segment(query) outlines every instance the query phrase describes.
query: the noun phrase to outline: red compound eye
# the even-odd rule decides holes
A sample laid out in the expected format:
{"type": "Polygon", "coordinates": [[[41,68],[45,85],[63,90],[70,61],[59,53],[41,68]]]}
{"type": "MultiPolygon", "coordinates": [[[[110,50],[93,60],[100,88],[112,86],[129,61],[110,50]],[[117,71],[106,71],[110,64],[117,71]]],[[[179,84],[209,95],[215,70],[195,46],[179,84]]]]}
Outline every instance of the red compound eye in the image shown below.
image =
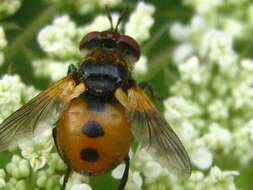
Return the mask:
{"type": "Polygon", "coordinates": [[[83,37],[81,41],[80,40],[79,49],[82,49],[86,44],[88,42],[94,39],[100,39],[101,37],[101,32],[91,32],[89,33],[83,37]]]}
{"type": "Polygon", "coordinates": [[[129,36],[125,35],[120,35],[119,33],[115,32],[109,32],[106,31],[102,32],[91,32],[84,36],[79,45],[80,50],[85,49],[90,49],[88,50],[97,49],[109,49],[120,53],[125,55],[126,56],[134,58],[134,62],[138,60],[140,56],[140,49],[138,43],[134,39],[129,36]]]}
{"type": "Polygon", "coordinates": [[[137,40],[135,40],[129,36],[125,35],[120,35],[120,38],[119,36],[118,41],[127,45],[131,50],[134,55],[137,59],[138,60],[140,56],[140,48],[137,42],[135,41],[137,40]]]}

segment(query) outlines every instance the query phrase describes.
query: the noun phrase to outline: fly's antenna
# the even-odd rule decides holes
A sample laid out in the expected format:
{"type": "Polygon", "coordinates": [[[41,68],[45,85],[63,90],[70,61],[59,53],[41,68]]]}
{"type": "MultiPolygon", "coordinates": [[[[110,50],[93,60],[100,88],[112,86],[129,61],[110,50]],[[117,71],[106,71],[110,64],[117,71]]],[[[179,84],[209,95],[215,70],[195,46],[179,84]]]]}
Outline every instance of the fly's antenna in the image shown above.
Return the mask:
{"type": "Polygon", "coordinates": [[[105,7],[108,19],[109,19],[110,25],[110,31],[114,31],[114,28],[112,18],[111,13],[107,5],[105,7]]]}
{"type": "Polygon", "coordinates": [[[113,32],[118,32],[118,28],[123,19],[125,18],[128,13],[128,7],[124,9],[124,10],[121,14],[117,21],[117,23],[115,27],[113,26],[113,22],[111,14],[111,12],[108,7],[107,4],[105,7],[108,19],[109,19],[110,25],[110,31],[113,32]]]}
{"type": "Polygon", "coordinates": [[[114,29],[114,32],[118,32],[118,29],[119,25],[123,19],[127,16],[128,12],[128,7],[126,7],[120,16],[114,29]]]}

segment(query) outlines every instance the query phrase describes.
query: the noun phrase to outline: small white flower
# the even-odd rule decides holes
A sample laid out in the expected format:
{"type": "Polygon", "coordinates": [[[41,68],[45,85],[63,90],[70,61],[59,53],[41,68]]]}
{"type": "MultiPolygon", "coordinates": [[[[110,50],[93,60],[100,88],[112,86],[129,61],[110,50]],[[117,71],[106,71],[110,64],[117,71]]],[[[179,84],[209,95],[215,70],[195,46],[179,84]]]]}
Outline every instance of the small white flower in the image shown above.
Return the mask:
{"type": "Polygon", "coordinates": [[[248,71],[253,72],[253,61],[249,59],[243,59],[242,61],[241,59],[240,65],[241,65],[243,69],[248,71]]]}
{"type": "Polygon", "coordinates": [[[141,56],[139,60],[137,60],[139,61],[135,63],[133,72],[138,75],[138,74],[142,75],[147,73],[148,72],[147,59],[145,56],[141,56]]]}
{"type": "Polygon", "coordinates": [[[35,172],[36,176],[35,181],[36,179],[36,185],[39,189],[43,188],[44,189],[54,189],[56,187],[60,188],[60,177],[56,172],[56,171],[51,168],[48,168],[46,167],[42,169],[35,172]]]}
{"type": "Polygon", "coordinates": [[[32,64],[33,67],[36,75],[40,77],[48,77],[52,79],[52,81],[56,81],[66,76],[68,69],[69,65],[74,63],[75,62],[67,61],[58,61],[47,59],[42,59],[38,60],[35,60],[32,64]]]}
{"type": "Polygon", "coordinates": [[[12,76],[8,75],[4,75],[0,80],[0,103],[1,109],[0,118],[0,122],[8,116],[14,111],[18,109],[24,102],[23,103],[23,98],[27,101],[28,97],[29,98],[31,98],[29,94],[29,97],[27,96],[26,92],[28,88],[22,83],[19,77],[20,76],[14,75],[12,76]],[[24,97],[23,95],[25,94],[26,96],[24,97]]]}
{"type": "Polygon", "coordinates": [[[135,10],[131,15],[128,22],[126,23],[125,28],[125,33],[130,36],[137,40],[138,42],[142,42],[147,39],[149,38],[150,34],[150,32],[149,34],[150,29],[154,23],[154,18],[151,16],[153,15],[155,11],[155,7],[149,4],[147,4],[141,1],[142,2],[139,2],[135,10]]]}
{"type": "Polygon", "coordinates": [[[39,44],[44,51],[48,53],[49,53],[49,55],[58,57],[62,58],[66,58],[76,56],[78,53],[76,42],[77,29],[76,28],[75,23],[70,20],[69,16],[65,15],[62,16],[58,17],[57,16],[54,20],[52,24],[45,27],[39,32],[38,36],[38,40],[39,44]]]}
{"type": "Polygon", "coordinates": [[[3,0],[2,2],[1,0],[0,13],[0,18],[5,18],[3,17],[9,16],[13,14],[20,8],[21,4],[21,0],[3,0]]]}
{"type": "Polygon", "coordinates": [[[191,86],[188,84],[184,82],[186,81],[181,80],[179,81],[177,81],[174,85],[170,87],[170,90],[174,95],[176,92],[177,96],[182,97],[191,97],[193,92],[191,86]]]}
{"type": "Polygon", "coordinates": [[[143,184],[143,180],[141,176],[140,172],[136,171],[132,172],[130,171],[129,175],[129,179],[126,186],[126,190],[133,190],[131,189],[141,190],[141,188],[143,184]]]}
{"type": "Polygon", "coordinates": [[[116,179],[121,179],[123,175],[125,168],[124,164],[121,164],[117,166],[112,172],[112,177],[116,179]]]}
{"type": "Polygon", "coordinates": [[[195,114],[197,114],[198,110],[198,108],[196,107],[188,101],[181,97],[170,97],[164,101],[164,104],[166,109],[164,115],[167,120],[180,119],[181,119],[184,117],[189,117],[195,114]]]}
{"type": "Polygon", "coordinates": [[[236,56],[233,50],[233,41],[231,37],[227,34],[223,32],[215,30],[209,30],[205,35],[203,40],[202,49],[202,55],[208,55],[211,61],[215,62],[213,63],[218,63],[221,68],[226,68],[231,69],[231,64],[235,62],[236,58],[236,56]]]}
{"type": "Polygon", "coordinates": [[[235,85],[232,91],[232,93],[234,101],[234,107],[237,109],[239,109],[244,106],[248,106],[252,105],[253,92],[253,88],[248,84],[244,82],[241,82],[243,83],[239,83],[236,87],[235,85]]]}
{"type": "MultiPolygon", "coordinates": [[[[194,47],[198,49],[200,45],[203,41],[203,34],[208,31],[208,27],[206,22],[204,18],[198,15],[195,15],[192,19],[190,24],[191,25],[187,26],[187,39],[186,37],[185,41],[189,41],[193,43],[194,47]]],[[[201,46],[200,49],[201,51],[201,46]]]]}
{"type": "Polygon", "coordinates": [[[239,172],[237,171],[221,171],[219,167],[215,166],[211,168],[210,172],[210,176],[212,179],[212,180],[216,181],[221,180],[226,177],[233,176],[238,176],[239,174],[239,172]]]}
{"type": "Polygon", "coordinates": [[[27,190],[26,185],[26,184],[25,180],[18,180],[14,178],[10,178],[10,180],[6,183],[6,187],[5,188],[9,190],[10,189],[17,190],[15,189],[22,190],[27,190]]]}
{"type": "Polygon", "coordinates": [[[187,43],[184,43],[178,46],[178,47],[174,49],[172,59],[173,57],[173,62],[176,64],[178,64],[182,62],[187,61],[185,60],[191,56],[193,52],[193,48],[191,44],[187,43]]]}
{"type": "MultiPolygon", "coordinates": [[[[228,81],[222,76],[215,76],[214,78],[213,76],[213,80],[212,78],[213,82],[211,88],[213,88],[217,94],[217,96],[221,97],[226,96],[229,91],[229,85],[230,81],[228,81]]],[[[226,103],[225,100],[223,104],[226,103]]],[[[208,103],[209,105],[211,100],[208,103]]]]}
{"type": "Polygon", "coordinates": [[[217,100],[212,100],[214,101],[210,103],[207,108],[210,117],[215,120],[221,119],[225,119],[229,116],[228,109],[224,103],[224,102],[219,99],[215,99],[217,100]]]}
{"type": "Polygon", "coordinates": [[[183,64],[179,64],[179,70],[183,80],[188,80],[195,84],[196,84],[200,83],[203,79],[202,80],[202,75],[200,66],[198,58],[195,56],[194,56],[190,58],[184,63],[183,64]]]}
{"type": "Polygon", "coordinates": [[[208,142],[206,143],[209,147],[214,148],[219,148],[222,150],[226,151],[227,149],[223,148],[230,146],[230,143],[232,143],[232,137],[231,133],[228,129],[224,128],[222,128],[219,124],[215,123],[212,123],[212,124],[208,126],[210,132],[206,134],[207,135],[203,138],[208,142]]]}
{"type": "Polygon", "coordinates": [[[141,177],[140,173],[136,172],[135,172],[132,174],[133,178],[132,178],[134,183],[139,187],[141,187],[143,183],[142,177],[141,177]]]}
{"type": "Polygon", "coordinates": [[[192,143],[192,140],[196,138],[197,138],[198,132],[194,127],[189,121],[184,121],[184,123],[183,121],[179,131],[181,139],[184,140],[182,141],[186,143],[184,144],[192,143]]]}
{"type": "Polygon", "coordinates": [[[78,185],[73,185],[70,190],[92,190],[92,188],[87,184],[76,184],[78,185]]]}
{"type": "Polygon", "coordinates": [[[199,169],[204,170],[208,169],[212,164],[213,160],[213,156],[210,150],[208,149],[203,141],[204,140],[199,139],[194,142],[194,150],[191,151],[191,160],[195,166],[197,166],[199,169]]]}
{"type": "Polygon", "coordinates": [[[6,183],[5,179],[6,175],[5,171],[2,169],[0,169],[0,188],[1,188],[5,187],[6,183]]]}
{"type": "Polygon", "coordinates": [[[244,24],[239,20],[237,20],[233,18],[226,18],[225,20],[224,18],[223,24],[225,32],[229,34],[234,38],[242,38],[244,31],[245,31],[243,27],[244,27],[244,24]]]}
{"type": "MultiPolygon", "coordinates": [[[[26,158],[29,159],[31,166],[35,171],[43,167],[46,163],[46,161],[54,144],[53,143],[52,137],[51,130],[47,123],[43,123],[38,124],[40,125],[44,125],[41,129],[45,130],[36,135],[31,139],[24,138],[20,139],[19,143],[18,145],[21,150],[21,154],[26,158]]],[[[39,130],[40,128],[41,127],[36,128],[39,130]]]]}
{"type": "MultiPolygon", "coordinates": [[[[206,21],[202,16],[198,15],[194,15],[192,18],[190,25],[189,31],[188,32],[191,37],[194,37],[191,35],[198,34],[200,35],[206,32],[209,28],[208,29],[208,25],[206,21]]],[[[201,36],[197,36],[195,37],[199,37],[201,36]]]]}
{"type": "MultiPolygon", "coordinates": [[[[97,15],[94,20],[90,23],[82,27],[79,27],[77,33],[78,31],[78,36],[79,40],[81,40],[83,36],[90,32],[97,31],[99,32],[104,31],[110,29],[110,23],[108,17],[105,15],[97,15]]],[[[113,24],[113,26],[116,26],[117,20],[118,22],[119,15],[115,13],[113,13],[112,15],[111,13],[113,24]]],[[[119,28],[121,26],[120,24],[119,28]]]]}
{"type": "Polygon", "coordinates": [[[192,174],[190,177],[191,180],[196,181],[200,181],[204,179],[204,174],[203,173],[199,171],[196,171],[193,173],[192,174]]]}
{"type": "MultiPolygon", "coordinates": [[[[202,90],[200,91],[193,97],[197,99],[195,100],[199,102],[198,103],[202,106],[205,106],[209,104],[210,104],[210,102],[212,98],[212,93],[209,92],[211,91],[206,90],[202,90]]],[[[206,81],[202,81],[202,83],[206,83],[206,81]]],[[[204,78],[203,80],[205,80],[204,78]]]]}
{"type": "Polygon", "coordinates": [[[186,26],[179,22],[176,22],[172,24],[170,28],[170,31],[169,31],[172,38],[178,41],[181,41],[186,39],[187,37],[187,33],[188,31],[186,26]]]}
{"type": "MultiPolygon", "coordinates": [[[[73,172],[73,173],[69,179],[68,183],[67,184],[66,189],[70,189],[74,187],[77,188],[79,187],[82,188],[85,186],[87,188],[91,188],[87,183],[89,182],[89,178],[87,176],[79,174],[75,172],[73,172]]],[[[63,182],[64,176],[62,176],[60,182],[61,180],[61,185],[63,182]]]]}
{"type": "Polygon", "coordinates": [[[159,163],[154,161],[151,161],[147,162],[147,163],[144,169],[144,171],[145,177],[149,178],[153,180],[154,180],[159,177],[162,173],[162,169],[163,169],[159,163]]]}
{"type": "Polygon", "coordinates": [[[251,150],[253,141],[252,140],[252,132],[253,126],[252,121],[250,121],[244,125],[240,125],[234,132],[232,138],[231,150],[235,150],[233,152],[234,156],[239,158],[238,162],[243,166],[247,166],[252,159],[253,158],[253,154],[251,150]]]}
{"type": "Polygon", "coordinates": [[[9,174],[17,179],[24,178],[28,177],[30,174],[30,169],[29,162],[16,155],[15,154],[12,158],[11,162],[9,162],[6,166],[6,170],[9,174]]]}

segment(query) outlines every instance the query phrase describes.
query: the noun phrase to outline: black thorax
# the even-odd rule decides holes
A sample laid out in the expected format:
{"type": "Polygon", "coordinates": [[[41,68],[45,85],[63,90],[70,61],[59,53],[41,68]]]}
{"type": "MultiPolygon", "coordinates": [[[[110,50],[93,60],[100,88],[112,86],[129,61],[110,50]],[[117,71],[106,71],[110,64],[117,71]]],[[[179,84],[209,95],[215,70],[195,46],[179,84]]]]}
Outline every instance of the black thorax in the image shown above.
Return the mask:
{"type": "Polygon", "coordinates": [[[124,85],[128,78],[128,72],[126,68],[122,65],[120,64],[116,64],[111,61],[104,60],[100,61],[91,60],[87,60],[80,66],[79,70],[81,73],[89,93],[96,95],[100,95],[112,93],[115,89],[119,87],[124,85]]]}

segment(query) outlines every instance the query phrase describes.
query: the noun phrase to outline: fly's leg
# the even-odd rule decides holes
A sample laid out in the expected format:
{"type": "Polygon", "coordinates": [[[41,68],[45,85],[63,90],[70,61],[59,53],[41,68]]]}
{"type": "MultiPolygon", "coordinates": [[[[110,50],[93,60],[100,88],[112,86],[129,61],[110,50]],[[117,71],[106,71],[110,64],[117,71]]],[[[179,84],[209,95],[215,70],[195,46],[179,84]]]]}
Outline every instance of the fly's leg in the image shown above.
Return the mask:
{"type": "Polygon", "coordinates": [[[54,138],[54,143],[56,147],[56,149],[61,158],[62,158],[62,156],[58,146],[56,137],[57,133],[56,135],[57,131],[55,126],[52,130],[53,140],[54,138]]]}
{"type": "MultiPolygon", "coordinates": [[[[72,172],[71,166],[70,168],[68,164],[67,165],[67,169],[65,174],[64,177],[63,183],[61,187],[61,190],[65,190],[66,185],[70,176],[72,172]]],[[[54,127],[52,132],[55,145],[58,153],[63,160],[65,160],[63,156],[63,154],[62,156],[59,148],[57,144],[56,134],[57,132],[56,127],[54,127]]]]}
{"type": "Polygon", "coordinates": [[[75,65],[74,64],[70,64],[68,68],[67,75],[71,75],[77,72],[77,69],[75,65]]]}
{"type": "Polygon", "coordinates": [[[124,160],[125,162],[125,168],[122,178],[118,187],[117,190],[124,190],[128,179],[129,173],[130,160],[129,155],[127,155],[124,160]]]}
{"type": "Polygon", "coordinates": [[[68,165],[64,178],[63,183],[61,186],[61,190],[65,190],[66,186],[67,183],[70,176],[71,176],[72,170],[68,165]]]}
{"type": "Polygon", "coordinates": [[[147,91],[148,95],[148,97],[149,95],[151,99],[156,100],[162,100],[166,99],[160,96],[156,93],[151,85],[147,82],[142,82],[137,85],[140,86],[143,90],[147,91]]]}

